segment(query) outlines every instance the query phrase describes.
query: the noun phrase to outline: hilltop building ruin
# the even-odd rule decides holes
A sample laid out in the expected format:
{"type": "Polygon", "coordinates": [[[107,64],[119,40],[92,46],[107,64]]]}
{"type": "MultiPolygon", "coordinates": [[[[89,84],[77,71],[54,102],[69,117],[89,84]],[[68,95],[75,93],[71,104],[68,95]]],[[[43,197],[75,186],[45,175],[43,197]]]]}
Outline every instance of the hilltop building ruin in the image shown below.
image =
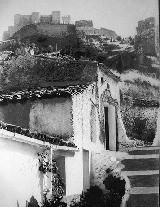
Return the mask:
{"type": "Polygon", "coordinates": [[[40,13],[38,12],[32,12],[32,14],[31,15],[27,15],[15,14],[14,17],[14,26],[8,26],[8,31],[5,31],[3,34],[3,40],[6,40],[10,38],[19,30],[27,25],[33,25],[31,24],[38,25],[36,24],[60,25],[61,23],[64,24],[70,24],[71,19],[70,15],[63,16],[61,22],[61,12],[59,11],[51,11],[53,12],[49,15],[40,15],[40,13]]]}

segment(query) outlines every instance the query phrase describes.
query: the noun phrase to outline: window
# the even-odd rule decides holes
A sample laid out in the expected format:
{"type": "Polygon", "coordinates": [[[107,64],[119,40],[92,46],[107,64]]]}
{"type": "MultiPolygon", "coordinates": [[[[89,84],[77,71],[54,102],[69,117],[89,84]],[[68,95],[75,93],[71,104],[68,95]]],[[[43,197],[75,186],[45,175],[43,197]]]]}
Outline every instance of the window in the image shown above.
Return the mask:
{"type": "Polygon", "coordinates": [[[109,116],[107,115],[109,115],[108,111],[108,107],[104,107],[104,114],[105,118],[104,116],[105,120],[104,119],[105,123],[105,143],[106,147],[105,145],[106,150],[109,150],[109,116]]]}
{"type": "Polygon", "coordinates": [[[104,80],[102,76],[101,78],[101,84],[105,83],[104,82],[104,80]]]}
{"type": "Polygon", "coordinates": [[[94,94],[94,85],[92,88],[92,94],[94,94]]]}

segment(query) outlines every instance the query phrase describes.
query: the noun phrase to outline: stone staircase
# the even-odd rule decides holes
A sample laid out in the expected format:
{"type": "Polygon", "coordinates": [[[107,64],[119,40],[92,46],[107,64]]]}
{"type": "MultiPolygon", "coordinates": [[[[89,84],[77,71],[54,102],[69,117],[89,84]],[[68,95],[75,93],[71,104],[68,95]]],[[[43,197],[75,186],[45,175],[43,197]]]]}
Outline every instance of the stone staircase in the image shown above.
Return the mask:
{"type": "Polygon", "coordinates": [[[125,167],[123,170],[124,172],[127,176],[129,178],[131,187],[129,199],[127,202],[126,207],[159,207],[159,172],[160,166],[159,159],[160,147],[139,147],[131,151],[129,151],[129,155],[122,161],[122,165],[123,163],[125,167]]]}

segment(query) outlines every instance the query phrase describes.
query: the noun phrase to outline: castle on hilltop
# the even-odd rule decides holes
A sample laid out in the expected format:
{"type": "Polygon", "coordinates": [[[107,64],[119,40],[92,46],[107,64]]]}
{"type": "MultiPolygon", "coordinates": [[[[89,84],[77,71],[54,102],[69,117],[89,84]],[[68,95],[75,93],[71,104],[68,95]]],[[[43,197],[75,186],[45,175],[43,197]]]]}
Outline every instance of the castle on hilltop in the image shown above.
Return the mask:
{"type": "Polygon", "coordinates": [[[93,21],[91,20],[81,20],[75,21],[75,24],[71,24],[71,19],[70,15],[66,15],[61,17],[61,15],[60,11],[51,11],[53,12],[49,15],[42,15],[41,16],[39,12],[34,12],[33,11],[31,15],[27,15],[15,14],[14,17],[14,26],[8,26],[8,30],[3,32],[3,42],[10,39],[17,39],[22,40],[20,39],[26,38],[33,35],[47,35],[51,37],[59,36],[57,37],[63,36],[70,33],[72,31],[76,31],[79,35],[83,34],[88,35],[93,35],[104,36],[110,39],[114,39],[118,38],[116,32],[105,28],[99,28],[101,29],[94,28],[93,21]]]}
{"type": "Polygon", "coordinates": [[[61,19],[61,15],[60,11],[51,11],[53,12],[49,15],[40,15],[40,13],[38,12],[32,12],[32,14],[31,15],[27,15],[15,14],[14,17],[14,26],[8,26],[8,31],[5,31],[3,34],[3,40],[7,40],[8,38],[12,37],[14,33],[15,33],[23,27],[27,25],[34,24],[52,24],[56,25],[65,24],[70,24],[71,19],[70,15],[62,16],[62,18],[61,19]]]}

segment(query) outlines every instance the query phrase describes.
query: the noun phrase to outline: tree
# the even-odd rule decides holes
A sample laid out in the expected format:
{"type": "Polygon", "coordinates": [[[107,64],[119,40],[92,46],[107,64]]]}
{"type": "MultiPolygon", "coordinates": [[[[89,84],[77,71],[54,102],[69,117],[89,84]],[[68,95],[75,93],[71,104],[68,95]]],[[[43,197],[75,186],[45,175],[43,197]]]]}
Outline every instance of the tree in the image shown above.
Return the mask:
{"type": "Polygon", "coordinates": [[[119,41],[123,40],[122,39],[121,36],[117,36],[116,40],[117,39],[119,41]]]}

